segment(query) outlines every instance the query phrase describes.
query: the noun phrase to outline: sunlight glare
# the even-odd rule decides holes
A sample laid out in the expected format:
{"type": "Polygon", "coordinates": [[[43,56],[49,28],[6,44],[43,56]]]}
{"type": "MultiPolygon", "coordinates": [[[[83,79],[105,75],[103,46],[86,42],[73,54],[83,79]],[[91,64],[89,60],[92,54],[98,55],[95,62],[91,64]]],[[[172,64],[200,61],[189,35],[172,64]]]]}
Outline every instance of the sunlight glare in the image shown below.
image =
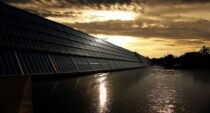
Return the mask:
{"type": "Polygon", "coordinates": [[[100,104],[101,108],[103,108],[107,100],[107,93],[105,85],[105,83],[101,83],[103,84],[100,84],[99,89],[99,93],[100,91],[99,96],[100,104]]]}
{"type": "Polygon", "coordinates": [[[107,111],[107,104],[108,98],[106,85],[107,73],[103,73],[97,76],[100,78],[98,78],[99,86],[99,112],[102,113],[103,113],[107,111]]]}
{"type": "Polygon", "coordinates": [[[94,35],[97,37],[101,39],[103,39],[111,43],[122,47],[125,47],[134,40],[132,40],[133,38],[129,36],[125,36],[111,35],[94,35]]]}

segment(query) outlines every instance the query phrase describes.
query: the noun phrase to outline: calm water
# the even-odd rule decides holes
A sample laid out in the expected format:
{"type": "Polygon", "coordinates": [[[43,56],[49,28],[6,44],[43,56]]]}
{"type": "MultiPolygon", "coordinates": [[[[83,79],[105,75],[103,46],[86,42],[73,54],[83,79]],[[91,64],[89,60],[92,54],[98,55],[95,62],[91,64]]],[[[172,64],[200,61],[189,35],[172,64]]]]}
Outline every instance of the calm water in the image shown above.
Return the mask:
{"type": "Polygon", "coordinates": [[[204,71],[200,70],[196,71],[191,70],[172,70],[164,69],[160,67],[149,67],[134,70],[106,73],[100,73],[82,77],[38,82],[33,83],[33,94],[34,113],[210,113],[210,71],[204,71]]]}

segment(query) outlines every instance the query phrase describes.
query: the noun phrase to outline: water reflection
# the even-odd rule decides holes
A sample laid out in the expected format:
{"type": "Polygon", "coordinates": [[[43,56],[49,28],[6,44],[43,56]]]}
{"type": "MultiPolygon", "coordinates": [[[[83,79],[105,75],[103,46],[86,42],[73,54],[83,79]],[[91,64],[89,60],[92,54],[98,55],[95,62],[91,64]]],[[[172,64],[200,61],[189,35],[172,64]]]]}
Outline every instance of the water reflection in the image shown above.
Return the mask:
{"type": "Polygon", "coordinates": [[[102,111],[105,107],[106,109],[105,105],[107,101],[107,90],[105,86],[106,84],[105,83],[101,83],[99,87],[99,98],[100,104],[100,108],[102,111]]]}
{"type": "Polygon", "coordinates": [[[174,113],[175,106],[174,104],[176,103],[176,99],[175,98],[176,92],[175,90],[161,89],[157,89],[152,91],[151,95],[149,95],[150,97],[151,106],[150,106],[151,111],[154,111],[158,113],[174,113]]]}
{"type": "Polygon", "coordinates": [[[101,73],[103,74],[98,74],[96,75],[98,83],[99,83],[98,86],[99,84],[98,89],[98,98],[99,96],[98,101],[99,106],[98,104],[98,110],[100,113],[104,113],[108,111],[108,104],[107,106],[108,102],[107,104],[108,100],[109,102],[108,97],[109,96],[107,90],[107,84],[106,82],[108,81],[106,81],[108,73],[101,73]]]}
{"type": "Polygon", "coordinates": [[[174,87],[176,83],[175,82],[176,79],[173,78],[175,78],[174,75],[172,80],[170,75],[169,74],[159,70],[159,71],[156,70],[157,74],[156,72],[154,75],[150,75],[154,78],[151,78],[154,80],[153,83],[154,84],[150,94],[147,96],[149,96],[149,100],[151,104],[150,106],[150,110],[151,112],[164,113],[174,113],[175,111],[177,100],[176,98],[177,94],[177,89],[178,88],[174,87]]]}
{"type": "Polygon", "coordinates": [[[88,76],[71,78],[61,79],[49,81],[33,82],[33,105],[34,113],[210,113],[210,89],[210,81],[205,80],[210,78],[209,75],[210,71],[204,71],[173,70],[169,70],[158,67],[151,67],[149,68],[144,68],[133,70],[115,72],[109,73],[105,73],[95,74],[88,76]],[[203,75],[202,79],[200,75],[203,75]]]}

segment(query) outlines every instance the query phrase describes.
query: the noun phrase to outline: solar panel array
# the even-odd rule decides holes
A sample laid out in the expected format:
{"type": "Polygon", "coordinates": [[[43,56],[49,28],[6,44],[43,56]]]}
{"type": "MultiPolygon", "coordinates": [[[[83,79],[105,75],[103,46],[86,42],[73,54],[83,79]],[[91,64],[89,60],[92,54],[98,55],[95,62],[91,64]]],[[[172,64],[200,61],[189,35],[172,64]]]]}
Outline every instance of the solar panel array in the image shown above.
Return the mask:
{"type": "Polygon", "coordinates": [[[114,45],[110,43],[81,32],[71,28],[54,22],[32,14],[26,12],[10,6],[0,3],[0,53],[0,75],[27,75],[46,74],[65,73],[86,72],[90,71],[111,70],[123,69],[141,67],[147,65],[147,62],[143,62],[144,57],[138,57],[132,52],[123,48],[114,45]]]}

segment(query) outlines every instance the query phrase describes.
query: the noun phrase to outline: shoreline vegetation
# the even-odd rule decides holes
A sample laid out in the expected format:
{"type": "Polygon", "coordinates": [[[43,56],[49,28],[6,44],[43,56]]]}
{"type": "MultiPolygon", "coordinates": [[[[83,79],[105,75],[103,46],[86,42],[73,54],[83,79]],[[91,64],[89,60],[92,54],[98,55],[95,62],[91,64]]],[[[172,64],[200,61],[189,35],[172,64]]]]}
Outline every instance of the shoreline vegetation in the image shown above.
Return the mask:
{"type": "Polygon", "coordinates": [[[178,57],[173,56],[175,55],[169,54],[165,56],[160,58],[156,58],[150,59],[153,65],[156,65],[161,66],[165,68],[174,69],[210,69],[210,48],[205,46],[204,46],[199,50],[201,51],[193,52],[188,52],[183,55],[182,55],[178,57]]]}

